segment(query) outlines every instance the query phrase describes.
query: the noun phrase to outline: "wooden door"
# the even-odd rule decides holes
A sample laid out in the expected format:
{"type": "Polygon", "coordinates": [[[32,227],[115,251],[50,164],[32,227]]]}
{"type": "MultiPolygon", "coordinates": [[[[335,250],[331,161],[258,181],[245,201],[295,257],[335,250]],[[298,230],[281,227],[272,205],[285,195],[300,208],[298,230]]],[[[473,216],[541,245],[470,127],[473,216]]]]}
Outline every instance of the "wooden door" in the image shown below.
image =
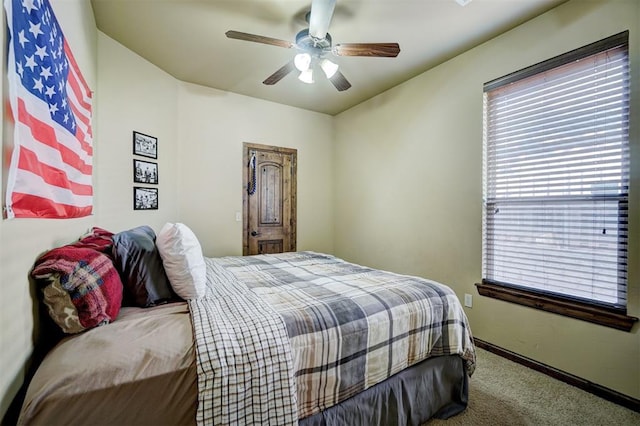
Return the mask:
{"type": "Polygon", "coordinates": [[[287,252],[296,250],[296,177],[297,151],[293,149],[245,143],[243,159],[244,164],[243,183],[243,255],[275,253],[287,252]]]}

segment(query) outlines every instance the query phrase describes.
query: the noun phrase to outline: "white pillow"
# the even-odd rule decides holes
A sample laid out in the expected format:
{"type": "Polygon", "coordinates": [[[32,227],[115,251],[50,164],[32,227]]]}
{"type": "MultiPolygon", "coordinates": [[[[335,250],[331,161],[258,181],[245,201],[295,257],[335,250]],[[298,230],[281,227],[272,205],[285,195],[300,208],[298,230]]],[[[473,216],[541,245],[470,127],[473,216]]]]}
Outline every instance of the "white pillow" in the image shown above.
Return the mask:
{"type": "Polygon", "coordinates": [[[192,230],[182,223],[166,223],[156,238],[156,245],[162,259],[164,268],[174,291],[183,299],[196,299],[204,296],[206,287],[206,267],[200,243],[192,230]]]}

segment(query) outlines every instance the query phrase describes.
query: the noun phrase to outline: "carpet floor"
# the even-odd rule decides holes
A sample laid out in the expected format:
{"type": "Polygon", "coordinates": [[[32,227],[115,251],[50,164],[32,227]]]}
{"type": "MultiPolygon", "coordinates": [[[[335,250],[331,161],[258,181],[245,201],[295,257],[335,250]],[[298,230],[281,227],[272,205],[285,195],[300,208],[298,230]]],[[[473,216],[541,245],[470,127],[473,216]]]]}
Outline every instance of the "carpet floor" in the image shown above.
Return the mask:
{"type": "Polygon", "coordinates": [[[640,426],[640,413],[635,412],[499,356],[481,349],[477,349],[477,368],[470,381],[469,405],[465,412],[446,420],[431,420],[422,426],[492,425],[593,425],[640,426]]]}

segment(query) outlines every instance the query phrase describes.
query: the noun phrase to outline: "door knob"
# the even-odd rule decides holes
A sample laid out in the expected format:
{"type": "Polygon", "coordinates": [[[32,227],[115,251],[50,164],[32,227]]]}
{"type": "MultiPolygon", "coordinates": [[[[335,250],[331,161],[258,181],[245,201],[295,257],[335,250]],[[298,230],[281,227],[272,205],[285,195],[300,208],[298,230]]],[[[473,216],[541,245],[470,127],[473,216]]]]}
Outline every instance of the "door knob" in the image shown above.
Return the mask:
{"type": "Polygon", "coordinates": [[[260,235],[260,233],[254,230],[250,232],[251,236],[255,236],[253,237],[260,235]]]}

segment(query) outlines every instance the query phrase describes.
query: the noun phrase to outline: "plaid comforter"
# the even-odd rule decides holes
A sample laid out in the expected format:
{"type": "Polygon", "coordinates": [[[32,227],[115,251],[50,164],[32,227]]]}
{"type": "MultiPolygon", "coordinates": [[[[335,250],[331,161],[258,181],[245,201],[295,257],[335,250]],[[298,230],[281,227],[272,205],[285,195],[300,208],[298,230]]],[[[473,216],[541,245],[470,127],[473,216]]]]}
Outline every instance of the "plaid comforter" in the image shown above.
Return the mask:
{"type": "MultiPolygon", "coordinates": [[[[291,412],[301,418],[314,414],[342,401],[431,356],[458,354],[465,360],[468,373],[472,375],[475,364],[475,354],[467,319],[457,298],[451,289],[441,284],[416,277],[400,275],[355,265],[329,255],[307,252],[206,259],[211,271],[224,274],[216,280],[231,282],[240,289],[229,291],[250,297],[250,310],[236,314],[239,321],[263,322],[253,316],[258,311],[268,311],[274,328],[278,320],[270,314],[276,311],[285,329],[278,336],[286,341],[277,345],[285,364],[290,361],[292,369],[289,376],[280,371],[274,381],[284,381],[277,387],[286,389],[286,380],[295,392],[288,400],[278,402],[279,406],[289,407],[297,402],[297,413],[291,412]]],[[[213,402],[213,410],[220,410],[219,403],[213,402]]],[[[190,302],[194,305],[220,302],[190,302]]],[[[199,363],[202,358],[198,339],[199,363]]],[[[261,338],[271,339],[271,334],[265,337],[261,331],[261,338]]],[[[279,418],[271,424],[283,424],[279,418]]],[[[277,398],[288,396],[283,391],[277,398]]]]}
{"type": "Polygon", "coordinates": [[[274,425],[297,425],[296,397],[289,341],[283,320],[273,309],[227,271],[214,259],[205,259],[207,268],[207,286],[205,298],[189,300],[196,346],[198,386],[198,406],[196,415],[197,425],[246,425],[251,424],[274,425]]]}

